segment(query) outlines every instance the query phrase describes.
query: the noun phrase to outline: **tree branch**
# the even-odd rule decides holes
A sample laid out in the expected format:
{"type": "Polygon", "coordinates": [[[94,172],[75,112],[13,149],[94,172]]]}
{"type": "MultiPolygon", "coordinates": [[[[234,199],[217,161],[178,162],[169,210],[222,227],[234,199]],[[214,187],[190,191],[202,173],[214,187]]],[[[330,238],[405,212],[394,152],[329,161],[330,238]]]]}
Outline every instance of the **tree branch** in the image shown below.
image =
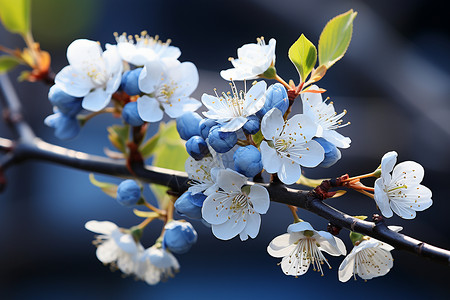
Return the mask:
{"type": "MultiPolygon", "coordinates": [[[[258,183],[267,188],[271,201],[295,206],[312,212],[341,227],[367,235],[387,243],[398,249],[404,250],[446,265],[450,265],[450,251],[436,247],[400,233],[389,230],[383,220],[372,222],[360,220],[337,210],[323,202],[323,194],[317,191],[321,190],[327,192],[330,188],[340,186],[339,179],[335,180],[325,181],[316,189],[308,191],[289,188],[279,183],[258,183]]],[[[139,164],[132,165],[135,177],[130,173],[124,160],[116,160],[109,158],[92,155],[50,144],[43,141],[38,138],[34,138],[33,143],[25,143],[19,142],[15,144],[11,141],[6,139],[0,139],[0,145],[12,145],[15,158],[14,162],[20,162],[32,159],[44,161],[91,172],[126,178],[137,178],[145,182],[159,184],[169,187],[172,191],[180,194],[187,190],[189,180],[187,174],[183,172],[139,164]]],[[[256,184],[248,181],[249,185],[256,184]]],[[[0,146],[0,150],[6,150],[0,146]]]]}
{"type": "MultiPolygon", "coordinates": [[[[77,169],[125,178],[136,178],[146,182],[167,186],[174,192],[180,194],[187,190],[189,180],[187,174],[183,172],[138,164],[131,165],[134,177],[127,167],[125,160],[120,161],[109,158],[97,156],[65,148],[47,143],[36,137],[31,128],[22,118],[20,102],[13,88],[11,83],[6,75],[0,75],[0,84],[2,92],[4,109],[6,120],[19,137],[18,141],[13,141],[0,137],[0,151],[7,153],[0,159],[0,187],[5,184],[3,173],[10,165],[33,159],[45,161],[77,169]]],[[[272,201],[295,206],[312,212],[326,219],[335,225],[373,237],[389,244],[397,249],[401,249],[432,260],[449,265],[450,261],[450,251],[433,246],[405,235],[389,230],[382,219],[375,222],[362,221],[337,210],[322,201],[327,197],[330,188],[342,185],[339,178],[335,180],[327,180],[313,190],[307,191],[288,188],[284,185],[277,182],[271,183],[258,183],[267,188],[272,201]]],[[[248,181],[249,185],[256,184],[248,181]]]]}

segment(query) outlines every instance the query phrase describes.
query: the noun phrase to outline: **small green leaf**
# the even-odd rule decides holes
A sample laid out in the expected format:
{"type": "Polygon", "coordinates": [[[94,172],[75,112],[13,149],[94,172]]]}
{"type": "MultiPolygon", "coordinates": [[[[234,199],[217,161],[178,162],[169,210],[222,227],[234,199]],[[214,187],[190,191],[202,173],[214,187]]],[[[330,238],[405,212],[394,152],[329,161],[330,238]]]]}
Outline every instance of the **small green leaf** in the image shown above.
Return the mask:
{"type": "Polygon", "coordinates": [[[159,217],[159,214],[155,212],[151,211],[142,211],[135,209],[133,209],[133,212],[136,216],[144,218],[155,218],[159,217]]]}
{"type": "Polygon", "coordinates": [[[157,145],[159,141],[160,136],[161,136],[159,132],[149,139],[143,144],[142,143],[139,149],[139,150],[144,158],[147,158],[151,156],[155,150],[157,145]]]}
{"type": "Polygon", "coordinates": [[[101,182],[95,179],[94,174],[90,173],[89,175],[89,179],[91,183],[95,186],[99,187],[102,191],[113,198],[116,198],[117,196],[117,192],[118,186],[115,184],[105,182],[101,182]]]}
{"type": "Polygon", "coordinates": [[[30,0],[0,0],[0,17],[6,29],[14,33],[22,34],[22,36],[26,36],[29,31],[30,25],[30,0]]]}
{"type": "Polygon", "coordinates": [[[117,149],[123,153],[126,153],[127,149],[127,146],[126,146],[128,138],[129,130],[129,125],[113,125],[107,128],[107,129],[109,133],[108,137],[110,141],[117,149]]]}
{"type": "Polygon", "coordinates": [[[263,137],[262,133],[260,129],[257,133],[252,136],[252,138],[255,144],[259,147],[259,146],[264,139],[264,135],[263,137]]]}
{"type": "Polygon", "coordinates": [[[290,48],[288,52],[288,56],[292,62],[296,67],[301,79],[301,82],[305,82],[307,77],[312,70],[317,60],[317,51],[315,46],[302,34],[299,38],[290,48]]]}
{"type": "Polygon", "coordinates": [[[319,65],[325,65],[327,69],[343,57],[349,45],[352,36],[353,26],[353,21],[357,14],[352,9],[344,13],[337,16],[330,20],[325,27],[322,32],[319,39],[319,65]]]}
{"type": "Polygon", "coordinates": [[[5,55],[1,56],[0,57],[0,74],[2,74],[7,72],[15,67],[21,63],[21,61],[17,58],[13,56],[5,55]]]}
{"type": "MultiPolygon", "coordinates": [[[[155,166],[180,171],[184,171],[184,166],[186,161],[189,156],[186,151],[183,140],[180,139],[178,132],[176,128],[176,123],[173,121],[166,124],[161,123],[159,131],[160,137],[159,137],[153,152],[154,157],[153,164],[155,166]]],[[[152,184],[151,189],[153,190],[158,201],[159,208],[165,209],[171,200],[167,193],[168,187],[152,184]]]]}

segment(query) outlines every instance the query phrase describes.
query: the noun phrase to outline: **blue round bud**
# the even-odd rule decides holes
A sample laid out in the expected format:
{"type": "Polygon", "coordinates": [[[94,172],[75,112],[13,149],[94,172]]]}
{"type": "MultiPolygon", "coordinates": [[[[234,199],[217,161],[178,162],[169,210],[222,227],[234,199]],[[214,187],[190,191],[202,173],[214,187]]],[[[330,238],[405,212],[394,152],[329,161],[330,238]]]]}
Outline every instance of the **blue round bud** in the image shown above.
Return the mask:
{"type": "Polygon", "coordinates": [[[262,109],[255,114],[260,118],[261,118],[270,110],[275,107],[279,109],[283,115],[287,111],[289,104],[288,96],[286,89],[283,85],[279,83],[275,83],[268,88],[266,92],[266,100],[264,105],[262,109]]]}
{"type": "Polygon", "coordinates": [[[187,140],[191,138],[193,136],[198,136],[200,135],[199,128],[199,123],[200,123],[202,119],[199,114],[190,111],[183,114],[179,117],[176,120],[176,127],[178,132],[180,136],[183,140],[187,140]]]}
{"type": "Polygon", "coordinates": [[[141,118],[139,115],[137,106],[137,102],[128,102],[123,108],[122,112],[122,116],[125,122],[133,126],[140,126],[144,124],[145,123],[141,118]]]}
{"type": "Polygon", "coordinates": [[[53,106],[56,106],[59,112],[68,116],[72,117],[79,113],[82,109],[82,104],[81,98],[74,97],[65,93],[58,85],[53,85],[49,91],[48,97],[53,106]]]}
{"type": "Polygon", "coordinates": [[[247,121],[248,120],[242,127],[245,134],[256,134],[260,129],[260,119],[255,115],[251,115],[247,117],[247,121]]]}
{"type": "Polygon", "coordinates": [[[195,159],[198,160],[202,159],[205,155],[209,153],[209,152],[207,144],[203,138],[199,136],[192,136],[185,144],[188,154],[195,159]]]}
{"type": "Polygon", "coordinates": [[[209,138],[209,143],[214,150],[219,153],[225,153],[232,149],[237,142],[237,136],[236,132],[224,132],[220,131],[220,125],[216,125],[211,128],[209,133],[208,140],[209,138]]]}
{"type": "Polygon", "coordinates": [[[201,136],[206,140],[208,137],[210,129],[214,126],[218,124],[215,120],[209,119],[202,119],[199,124],[199,131],[201,136]]]}
{"type": "Polygon", "coordinates": [[[176,210],[180,215],[188,217],[192,219],[201,219],[202,215],[201,211],[203,203],[206,197],[203,193],[198,193],[193,195],[189,192],[185,192],[177,199],[174,205],[176,210]]]}
{"type": "Polygon", "coordinates": [[[141,190],[138,184],[133,180],[129,179],[124,181],[123,181],[119,184],[117,192],[117,198],[116,198],[119,203],[124,206],[129,206],[136,205],[139,201],[141,197],[141,190]]]}
{"type": "Polygon", "coordinates": [[[139,79],[139,76],[142,70],[142,68],[137,68],[132,70],[131,70],[124,73],[122,77],[121,84],[121,89],[126,93],[131,96],[138,95],[141,93],[138,83],[139,79]]]}
{"type": "Polygon", "coordinates": [[[172,221],[165,226],[165,231],[163,239],[163,247],[174,253],[181,254],[185,253],[196,243],[197,239],[197,234],[195,230],[191,224],[187,222],[179,221],[172,221]]]}
{"type": "Polygon", "coordinates": [[[313,140],[317,141],[324,149],[325,151],[325,156],[324,160],[317,166],[327,168],[335,164],[341,157],[341,153],[339,149],[333,144],[327,141],[326,139],[322,138],[314,138],[313,140]]]}
{"type": "Polygon", "coordinates": [[[44,121],[46,125],[55,129],[54,133],[56,137],[62,140],[68,140],[73,138],[77,136],[80,130],[80,125],[78,121],[75,116],[69,116],[58,112],[54,114],[47,117],[44,121]]]}
{"type": "Polygon", "coordinates": [[[243,147],[239,147],[236,151],[233,156],[234,162],[234,166],[236,171],[248,177],[253,177],[262,171],[263,166],[261,158],[261,154],[259,150],[253,145],[243,147]]]}

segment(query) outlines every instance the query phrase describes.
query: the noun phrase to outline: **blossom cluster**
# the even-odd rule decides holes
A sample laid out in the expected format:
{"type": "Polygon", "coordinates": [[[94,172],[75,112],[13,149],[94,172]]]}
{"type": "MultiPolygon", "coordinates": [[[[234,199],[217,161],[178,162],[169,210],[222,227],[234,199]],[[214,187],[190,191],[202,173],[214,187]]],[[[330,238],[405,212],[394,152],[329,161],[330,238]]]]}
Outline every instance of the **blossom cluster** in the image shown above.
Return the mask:
{"type": "MultiPolygon", "coordinates": [[[[116,35],[116,45],[107,44],[104,52],[97,42],[83,39],[72,42],[67,51],[68,64],[57,75],[48,97],[56,112],[44,121],[55,130],[56,136],[63,139],[73,138],[80,131],[80,112],[84,109],[95,114],[106,111],[109,104],[113,101],[113,112],[122,117],[124,123],[140,129],[147,123],[160,122],[165,115],[176,120],[176,128],[189,156],[185,163],[190,185],[189,189],[170,204],[180,216],[201,221],[210,228],[214,236],[222,240],[229,240],[237,236],[243,241],[259,235],[262,215],[267,213],[270,205],[269,191],[261,184],[248,181],[254,178],[262,179],[265,171],[273,181],[279,180],[286,185],[299,183],[305,168],[330,167],[341,159],[341,150],[350,147],[351,140],[337,131],[348,124],[342,120],[347,111],[336,113],[333,103],[322,97],[325,90],[304,79],[298,86],[281,81],[275,70],[275,39],[271,39],[267,45],[262,37],[254,44],[247,44],[237,50],[238,58],[230,60],[234,67],[220,73],[224,80],[230,81],[230,91],[211,94],[204,93],[199,101],[191,97],[198,84],[198,70],[192,62],[179,62],[181,51],[168,42],[164,43],[144,32],[139,36],[116,35]],[[302,113],[292,112],[292,104],[299,95],[302,106],[302,113]],[[278,79],[279,83],[268,85],[262,78],[278,79]],[[235,82],[244,80],[244,90],[239,90],[235,82]],[[255,80],[248,90],[245,80],[255,80]],[[204,104],[202,114],[194,112],[204,104]]],[[[174,221],[170,209],[155,208],[143,199],[140,185],[133,180],[125,180],[117,188],[117,201],[123,206],[145,205],[152,210],[142,224],[128,229],[123,229],[110,222],[91,221],[85,224],[87,229],[99,234],[97,241],[97,257],[102,263],[114,265],[124,273],[153,284],[172,276],[180,267],[172,253],[180,254],[188,251],[198,238],[191,224],[183,220],[174,221]],[[140,242],[142,231],[152,220],[160,218],[165,221],[161,236],[152,247],[145,249],[140,242]]],[[[300,220],[294,210],[294,223],[289,226],[286,233],[273,239],[267,248],[269,255],[282,259],[281,268],[286,275],[299,276],[305,274],[311,266],[323,275],[323,266],[332,267],[322,252],[334,256],[347,255],[339,268],[339,281],[346,281],[353,276],[368,279],[387,274],[393,265],[391,251],[393,247],[371,237],[352,232],[350,236],[355,248],[348,254],[344,242],[328,232],[315,230],[309,223],[300,220]]],[[[419,212],[431,206],[431,190],[420,184],[425,174],[422,166],[414,162],[403,162],[395,167],[397,152],[389,152],[382,158],[380,167],[368,176],[361,176],[348,179],[346,186],[362,192],[374,199],[382,215],[389,218],[395,213],[404,219],[412,219],[419,212]],[[377,177],[373,188],[362,185],[360,178],[377,177]]]]}

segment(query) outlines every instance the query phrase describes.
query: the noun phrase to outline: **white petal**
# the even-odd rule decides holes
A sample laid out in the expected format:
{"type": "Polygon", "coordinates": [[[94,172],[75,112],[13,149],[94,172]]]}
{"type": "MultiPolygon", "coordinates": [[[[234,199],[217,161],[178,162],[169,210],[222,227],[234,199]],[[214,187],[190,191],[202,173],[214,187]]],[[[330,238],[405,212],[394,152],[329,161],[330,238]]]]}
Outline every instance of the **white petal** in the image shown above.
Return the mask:
{"type": "Polygon", "coordinates": [[[336,131],[334,130],[325,130],[322,135],[324,139],[333,144],[337,147],[342,148],[348,148],[350,147],[351,139],[347,137],[345,137],[336,131]]]}
{"type": "Polygon", "coordinates": [[[125,234],[117,230],[112,233],[111,237],[115,242],[120,249],[130,254],[133,254],[137,252],[137,247],[136,243],[131,235],[132,234],[125,234]]]}
{"type": "Polygon", "coordinates": [[[269,173],[276,173],[279,171],[281,164],[281,159],[277,153],[276,150],[269,146],[266,141],[263,141],[260,146],[262,161],[264,169],[269,173]]]}
{"type": "Polygon", "coordinates": [[[342,282],[346,282],[352,277],[354,268],[355,261],[355,257],[352,250],[352,252],[344,259],[339,267],[338,274],[339,280],[342,282]]]}
{"type": "Polygon", "coordinates": [[[397,152],[393,151],[390,151],[383,156],[381,160],[381,170],[383,179],[386,185],[387,184],[388,184],[390,180],[390,176],[389,174],[393,169],[397,161],[397,152]]]}
{"type": "Polygon", "coordinates": [[[260,110],[264,105],[266,99],[265,97],[265,93],[267,86],[266,82],[264,81],[260,81],[253,85],[250,89],[247,93],[246,92],[244,103],[244,111],[247,116],[250,115],[254,114],[260,110]]]}
{"type": "Polygon", "coordinates": [[[257,184],[254,185],[250,187],[250,192],[248,196],[248,200],[252,203],[253,208],[257,213],[264,214],[268,211],[270,204],[270,200],[268,192],[264,187],[257,184]]]}
{"type": "Polygon", "coordinates": [[[233,80],[238,81],[246,79],[248,80],[252,79],[256,79],[258,74],[254,74],[249,72],[242,69],[241,69],[232,68],[227,70],[223,70],[220,72],[220,76],[224,79],[229,81],[233,80]]]}
{"type": "Polygon", "coordinates": [[[281,166],[277,174],[280,180],[284,183],[289,185],[295,183],[300,177],[301,173],[301,169],[300,165],[289,159],[285,157],[281,158],[281,166]]]}
{"type": "Polygon", "coordinates": [[[100,88],[96,89],[85,96],[82,101],[82,107],[87,110],[96,112],[106,107],[109,103],[111,99],[112,94],[100,88]]]}
{"type": "Polygon", "coordinates": [[[142,92],[147,93],[153,93],[161,83],[164,79],[165,75],[164,70],[164,66],[159,60],[153,60],[155,61],[150,61],[146,63],[139,76],[138,83],[139,88],[142,92]]]}
{"type": "Polygon", "coordinates": [[[167,75],[171,83],[175,82],[177,87],[174,93],[175,93],[177,97],[187,97],[191,95],[193,91],[197,88],[199,80],[198,70],[194,64],[190,62],[184,62],[173,68],[169,68],[167,71],[167,75]]]}
{"type": "Polygon", "coordinates": [[[271,256],[276,257],[283,257],[290,254],[292,250],[296,247],[296,245],[290,243],[290,235],[289,233],[285,233],[285,234],[275,237],[270,243],[267,248],[267,251],[271,256]]]}
{"type": "Polygon", "coordinates": [[[342,240],[336,237],[335,237],[330,233],[323,231],[319,231],[318,233],[323,238],[316,239],[317,241],[320,245],[319,249],[320,249],[326,252],[331,255],[335,256],[346,255],[346,250],[345,245],[342,241],[342,240]]]}
{"type": "Polygon", "coordinates": [[[250,213],[245,216],[243,220],[246,224],[245,228],[244,229],[245,233],[252,238],[254,238],[258,235],[261,223],[261,218],[259,214],[254,212],[255,211],[251,210],[248,212],[250,213]]]}
{"type": "Polygon", "coordinates": [[[139,116],[145,121],[150,122],[157,122],[161,120],[163,116],[163,112],[160,107],[159,103],[157,100],[146,95],[143,96],[137,99],[137,104],[139,116]]]}
{"type": "Polygon", "coordinates": [[[92,221],[88,221],[85,225],[85,228],[93,232],[103,234],[110,235],[114,230],[118,228],[117,225],[109,221],[100,221],[90,220],[92,221]]]}
{"type": "Polygon", "coordinates": [[[97,42],[85,39],[79,39],[72,42],[69,46],[67,50],[67,57],[69,64],[78,70],[83,70],[87,66],[94,64],[102,60],[102,50],[100,46],[97,42]]]}
{"type": "Polygon", "coordinates": [[[285,129],[281,135],[283,136],[285,135],[300,139],[301,137],[305,141],[310,141],[315,135],[317,131],[317,125],[309,116],[302,114],[298,114],[290,118],[286,123],[285,129]],[[294,136],[294,132],[297,134],[294,136]]]}
{"type": "Polygon", "coordinates": [[[66,93],[72,96],[77,97],[82,97],[88,94],[89,92],[94,86],[92,82],[88,76],[75,70],[72,66],[66,66],[56,75],[55,79],[55,83],[66,93]]]}
{"type": "Polygon", "coordinates": [[[299,257],[296,257],[295,254],[290,256],[286,256],[282,259],[281,266],[281,267],[283,271],[286,275],[299,276],[305,274],[309,268],[310,264],[311,263],[310,258],[303,259],[305,254],[303,253],[299,253],[299,257]]]}
{"type": "Polygon", "coordinates": [[[209,223],[214,225],[221,224],[227,221],[232,212],[230,208],[231,199],[228,198],[226,194],[218,193],[213,193],[207,197],[204,201],[202,208],[202,215],[203,219],[209,223]]]}
{"type": "Polygon", "coordinates": [[[263,136],[267,139],[273,140],[280,135],[281,132],[283,128],[284,122],[283,116],[281,111],[280,110],[276,108],[272,108],[270,111],[265,114],[261,122],[261,129],[263,136]]]}
{"type": "Polygon", "coordinates": [[[229,220],[222,224],[217,225],[213,224],[212,227],[212,231],[215,236],[220,239],[224,240],[228,240],[234,237],[240,233],[241,232],[242,232],[246,225],[246,222],[244,222],[242,217],[242,213],[239,212],[232,215],[231,215],[229,220]]]}
{"type": "Polygon", "coordinates": [[[291,233],[298,232],[302,232],[306,230],[314,231],[315,232],[314,228],[312,227],[310,223],[306,222],[297,222],[299,223],[294,223],[289,225],[287,229],[288,232],[291,233]]]}
{"type": "Polygon", "coordinates": [[[238,130],[247,122],[247,118],[242,116],[231,119],[229,122],[228,121],[225,125],[221,126],[220,131],[225,132],[233,132],[238,130]]]}
{"type": "Polygon", "coordinates": [[[118,247],[113,240],[108,240],[97,247],[96,254],[97,258],[104,264],[108,264],[113,262],[117,260],[119,248],[118,247]]]}
{"type": "Polygon", "coordinates": [[[385,186],[382,178],[378,178],[375,182],[374,191],[374,199],[376,202],[383,216],[389,218],[393,216],[393,214],[389,204],[389,200],[388,196],[384,190],[385,186]]]}
{"type": "Polygon", "coordinates": [[[247,181],[247,177],[244,176],[230,169],[226,169],[224,170],[220,170],[218,174],[217,175],[217,182],[218,186],[228,193],[232,192],[236,192],[240,193],[241,192],[241,188],[247,181]]]}
{"type": "Polygon", "coordinates": [[[296,163],[306,167],[315,167],[323,161],[324,159],[325,152],[322,146],[317,142],[312,140],[308,142],[301,145],[296,145],[287,151],[290,155],[289,159],[296,162],[296,163]]]}
{"type": "Polygon", "coordinates": [[[198,109],[201,105],[201,103],[197,100],[193,98],[185,97],[183,98],[179,98],[178,101],[174,101],[170,103],[162,103],[164,110],[169,117],[173,118],[177,118],[186,112],[190,111],[194,111],[198,109]]]}
{"type": "MultiPolygon", "coordinates": [[[[315,106],[319,105],[323,102],[322,95],[321,93],[316,93],[306,92],[301,94],[301,96],[303,107],[303,112],[305,113],[309,110],[313,109],[315,106]]],[[[318,90],[318,86],[317,85],[313,85],[307,90],[318,90]]]]}
{"type": "Polygon", "coordinates": [[[406,184],[404,185],[410,186],[419,184],[423,180],[424,174],[424,168],[419,164],[415,162],[411,161],[406,161],[396,165],[392,173],[392,182],[395,182],[401,185],[406,184]]]}

